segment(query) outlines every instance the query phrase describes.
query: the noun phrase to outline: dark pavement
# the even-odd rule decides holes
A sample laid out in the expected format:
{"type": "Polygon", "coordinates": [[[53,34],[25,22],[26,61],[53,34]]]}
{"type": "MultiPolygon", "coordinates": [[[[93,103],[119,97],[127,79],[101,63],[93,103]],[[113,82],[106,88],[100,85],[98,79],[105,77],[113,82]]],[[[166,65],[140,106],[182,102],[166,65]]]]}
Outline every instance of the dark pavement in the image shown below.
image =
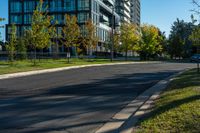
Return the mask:
{"type": "Polygon", "coordinates": [[[48,132],[55,133],[53,132],[66,133],[93,133],[105,123],[109,121],[115,113],[119,112],[124,107],[137,96],[147,89],[149,88],[159,81],[187,68],[195,67],[195,65],[187,63],[183,64],[179,63],[151,63],[149,64],[137,64],[125,65],[94,67],[70,70],[45,74],[10,79],[0,80],[0,133],[23,133],[27,132],[32,133],[44,133],[48,132]]]}

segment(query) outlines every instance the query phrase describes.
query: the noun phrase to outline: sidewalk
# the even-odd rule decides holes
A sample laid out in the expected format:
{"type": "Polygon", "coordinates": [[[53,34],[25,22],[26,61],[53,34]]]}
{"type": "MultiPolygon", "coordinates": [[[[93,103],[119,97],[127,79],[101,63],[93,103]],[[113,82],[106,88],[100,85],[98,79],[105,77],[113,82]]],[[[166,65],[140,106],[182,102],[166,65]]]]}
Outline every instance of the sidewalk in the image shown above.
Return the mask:
{"type": "Polygon", "coordinates": [[[58,68],[48,69],[40,70],[32,71],[24,72],[16,73],[8,74],[0,75],[0,80],[3,79],[5,79],[14,78],[27,76],[41,74],[55,72],[63,71],[68,70],[82,68],[91,67],[104,66],[119,65],[137,64],[146,63],[158,63],[156,62],[124,62],[122,63],[114,63],[100,64],[84,65],[77,66],[65,67],[58,68]]]}

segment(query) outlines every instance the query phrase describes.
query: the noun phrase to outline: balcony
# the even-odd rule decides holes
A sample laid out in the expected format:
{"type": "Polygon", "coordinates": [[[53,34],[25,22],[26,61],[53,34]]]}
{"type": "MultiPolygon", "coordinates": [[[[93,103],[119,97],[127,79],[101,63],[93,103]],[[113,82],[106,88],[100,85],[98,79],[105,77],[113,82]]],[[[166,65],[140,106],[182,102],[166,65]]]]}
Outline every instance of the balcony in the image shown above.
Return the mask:
{"type": "Polygon", "coordinates": [[[112,0],[103,0],[104,3],[108,6],[114,6],[114,1],[112,0]]]}
{"type": "Polygon", "coordinates": [[[101,14],[100,18],[100,22],[108,22],[109,20],[110,19],[106,16],[102,14],[101,14]]]}

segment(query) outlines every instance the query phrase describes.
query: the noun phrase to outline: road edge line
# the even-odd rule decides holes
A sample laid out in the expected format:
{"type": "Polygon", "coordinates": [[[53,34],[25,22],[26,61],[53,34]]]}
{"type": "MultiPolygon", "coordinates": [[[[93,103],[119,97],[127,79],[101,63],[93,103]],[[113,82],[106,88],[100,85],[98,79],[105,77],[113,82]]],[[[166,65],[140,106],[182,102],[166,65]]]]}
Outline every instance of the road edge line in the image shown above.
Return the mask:
{"type": "Polygon", "coordinates": [[[156,98],[158,98],[162,92],[166,89],[169,83],[176,77],[180,75],[190,69],[186,69],[178,73],[172,75],[160,81],[156,84],[148,89],[137,97],[132,101],[124,108],[113,116],[110,122],[105,123],[105,124],[98,129],[97,130],[95,133],[132,133],[134,128],[134,125],[138,122],[139,118],[141,118],[143,114],[141,111],[144,108],[150,108],[149,104],[152,104],[156,98]]]}

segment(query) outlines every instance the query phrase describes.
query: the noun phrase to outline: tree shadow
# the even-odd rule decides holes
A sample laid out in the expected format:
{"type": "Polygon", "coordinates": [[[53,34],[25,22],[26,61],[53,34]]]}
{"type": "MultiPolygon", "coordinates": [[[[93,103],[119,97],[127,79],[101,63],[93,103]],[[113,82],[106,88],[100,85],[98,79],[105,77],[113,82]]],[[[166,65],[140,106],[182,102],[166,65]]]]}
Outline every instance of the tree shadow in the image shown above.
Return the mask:
{"type": "Polygon", "coordinates": [[[100,127],[105,123],[111,121],[112,116],[126,106],[131,101],[137,96],[155,84],[159,81],[178,71],[163,71],[156,73],[145,73],[123,74],[119,74],[112,77],[106,78],[101,80],[97,79],[90,83],[72,85],[60,86],[62,87],[49,88],[46,90],[41,91],[41,93],[37,93],[27,96],[22,96],[0,100],[0,114],[1,112],[0,121],[1,125],[0,128],[0,132],[4,132],[6,131],[10,133],[15,132],[23,133],[24,132],[30,132],[34,133],[38,132],[43,133],[43,132],[56,131],[79,132],[92,132],[100,127]]]}
{"type": "Polygon", "coordinates": [[[190,87],[196,86],[200,86],[200,74],[195,71],[195,69],[191,70],[189,72],[185,73],[180,76],[176,77],[168,86],[169,89],[170,87],[170,90],[180,89],[190,87]],[[174,84],[175,83],[177,84],[174,84]]]}
{"type": "Polygon", "coordinates": [[[182,99],[181,99],[167,103],[166,105],[157,107],[157,108],[155,107],[147,109],[152,111],[144,115],[141,119],[137,124],[138,125],[139,125],[145,121],[147,121],[156,117],[156,116],[160,116],[159,115],[173,109],[178,107],[184,104],[185,104],[195,101],[200,100],[200,95],[194,95],[196,96],[192,96],[182,99]]]}
{"type": "MultiPolygon", "coordinates": [[[[193,87],[197,88],[196,87],[200,86],[200,78],[198,73],[193,69],[186,73],[184,73],[180,76],[176,77],[168,86],[166,92],[170,92],[170,93],[167,93],[160,97],[161,101],[160,100],[161,104],[163,102],[166,104],[163,104],[159,106],[153,106],[153,107],[146,110],[143,110],[149,112],[144,115],[136,125],[137,126],[142,125],[140,124],[146,121],[151,120],[164,113],[174,109],[184,104],[190,103],[195,101],[200,100],[200,96],[198,93],[195,95],[191,96],[187,96],[187,97],[175,100],[166,103],[165,102],[163,98],[168,97],[169,97],[174,94],[177,94],[181,89],[191,87],[191,88],[193,87]],[[175,92],[171,92],[173,90],[175,92]],[[178,92],[176,91],[177,89],[178,91],[178,92]]],[[[190,124],[193,125],[190,123],[188,121],[187,126],[190,124]]]]}

